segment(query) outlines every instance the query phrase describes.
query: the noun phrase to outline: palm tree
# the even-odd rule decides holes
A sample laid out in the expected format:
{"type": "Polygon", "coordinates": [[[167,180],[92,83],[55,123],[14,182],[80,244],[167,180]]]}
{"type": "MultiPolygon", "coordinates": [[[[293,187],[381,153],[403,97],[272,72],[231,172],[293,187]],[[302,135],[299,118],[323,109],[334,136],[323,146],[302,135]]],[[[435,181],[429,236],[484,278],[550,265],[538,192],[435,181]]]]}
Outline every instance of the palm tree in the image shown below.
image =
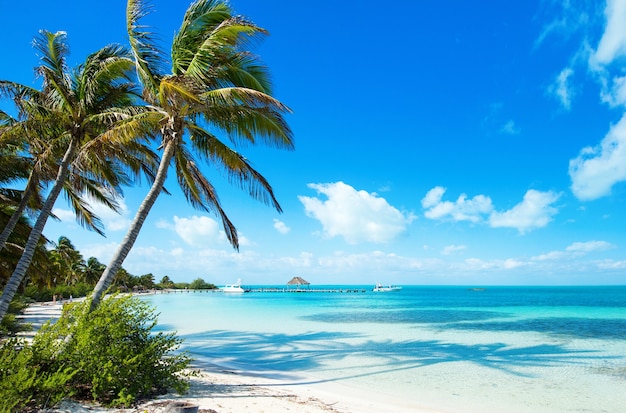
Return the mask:
{"type": "Polygon", "coordinates": [[[105,270],[106,266],[102,263],[95,257],[90,257],[87,261],[84,270],[84,280],[87,284],[91,285],[95,285],[99,279],[104,270],[105,270]]]}
{"type": "MultiPolygon", "coordinates": [[[[133,62],[120,46],[106,46],[88,57],[85,62],[71,73],[65,64],[68,52],[65,33],[53,33],[42,31],[34,46],[42,53],[42,64],[36,69],[43,79],[43,92],[37,102],[37,130],[44,131],[42,125],[46,125],[47,136],[51,139],[50,143],[51,153],[57,154],[62,147],[63,155],[58,164],[55,179],[26,243],[23,253],[0,297],[0,320],[4,317],[10,303],[25,275],[36,247],[55,202],[74,170],[85,175],[87,180],[75,180],[72,184],[76,194],[86,192],[91,196],[99,197],[106,192],[98,191],[96,187],[112,182],[109,191],[112,195],[120,182],[122,169],[121,163],[128,154],[123,150],[123,139],[105,145],[101,143],[102,132],[135,110],[130,109],[135,99],[134,85],[131,81],[133,62]],[[98,151],[97,156],[89,157],[98,151]]],[[[69,199],[75,209],[89,211],[88,204],[78,196],[69,199]]],[[[117,207],[115,203],[105,197],[97,199],[113,208],[117,207]]],[[[136,146],[131,145],[128,153],[136,151],[136,146]]],[[[144,157],[137,162],[145,166],[144,157]]],[[[132,170],[136,165],[128,165],[132,170]]]]}
{"type": "MultiPolygon", "coordinates": [[[[7,241],[4,249],[0,251],[0,289],[8,282],[23,252],[23,246],[25,245],[32,228],[26,217],[21,217],[18,221],[15,227],[7,241]]],[[[36,247],[30,268],[31,280],[35,281],[40,285],[46,284],[43,278],[49,277],[52,268],[46,247],[47,239],[41,237],[40,241],[36,247]]],[[[4,225],[9,219],[12,213],[10,208],[0,204],[0,225],[4,225]]]]}
{"type": "Polygon", "coordinates": [[[139,25],[139,20],[146,15],[146,6],[142,0],[127,0],[127,28],[139,78],[143,86],[143,96],[153,112],[142,115],[142,120],[161,136],[161,160],[155,181],[139,208],[126,235],[96,286],[92,298],[91,309],[96,308],[119,268],[130,251],[149,212],[163,188],[170,165],[173,159],[178,183],[189,203],[196,208],[207,211],[212,210],[220,217],[227,237],[234,248],[239,249],[236,229],[223,210],[214,187],[202,173],[188,148],[192,149],[212,166],[223,169],[232,182],[247,190],[252,197],[272,206],[281,213],[281,208],[268,181],[253,168],[246,158],[210,132],[218,129],[235,145],[242,143],[254,144],[260,141],[273,147],[293,149],[292,133],[283,116],[291,111],[278,100],[272,97],[268,72],[253,55],[246,50],[247,43],[267,32],[242,17],[235,16],[226,2],[219,0],[196,0],[186,11],[181,27],[173,39],[170,75],[161,72],[166,63],[150,34],[139,25]]]}
{"type": "Polygon", "coordinates": [[[61,236],[53,249],[49,252],[52,260],[59,270],[58,272],[62,277],[61,281],[66,285],[73,285],[82,280],[86,264],[81,254],[67,237],[61,236]]]}

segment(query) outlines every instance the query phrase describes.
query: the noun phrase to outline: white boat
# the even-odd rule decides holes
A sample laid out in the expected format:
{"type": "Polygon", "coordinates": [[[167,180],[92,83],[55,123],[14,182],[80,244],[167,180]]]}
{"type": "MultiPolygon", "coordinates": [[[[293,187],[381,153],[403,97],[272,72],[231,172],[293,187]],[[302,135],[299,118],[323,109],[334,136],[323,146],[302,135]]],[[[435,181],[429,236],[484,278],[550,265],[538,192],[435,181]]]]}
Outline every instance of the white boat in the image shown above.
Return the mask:
{"type": "Polygon", "coordinates": [[[383,285],[379,283],[377,283],[373,289],[374,292],[382,292],[397,291],[402,289],[402,287],[401,286],[391,285],[383,285]]]}
{"type": "Polygon", "coordinates": [[[236,283],[234,284],[227,284],[223,287],[221,289],[223,292],[228,293],[242,293],[246,291],[241,287],[241,279],[238,279],[236,283]]]}

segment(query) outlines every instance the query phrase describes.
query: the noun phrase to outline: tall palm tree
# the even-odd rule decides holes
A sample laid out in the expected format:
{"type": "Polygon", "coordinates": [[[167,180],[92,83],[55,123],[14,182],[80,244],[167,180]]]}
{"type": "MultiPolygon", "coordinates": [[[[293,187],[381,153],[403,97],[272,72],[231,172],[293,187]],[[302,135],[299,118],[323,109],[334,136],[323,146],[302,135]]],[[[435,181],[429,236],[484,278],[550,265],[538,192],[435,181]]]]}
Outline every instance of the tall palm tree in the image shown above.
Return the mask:
{"type": "MultiPolygon", "coordinates": [[[[56,148],[51,152],[56,154],[60,147],[64,152],[57,166],[55,179],[26,243],[23,253],[0,297],[0,321],[6,314],[9,304],[23,279],[29,266],[35,249],[51,211],[63,187],[67,185],[73,169],[88,165],[94,169],[79,171],[86,175],[91,185],[76,179],[74,189],[80,193],[86,191],[92,196],[98,196],[97,184],[105,184],[110,177],[114,183],[121,166],[116,158],[109,157],[115,153],[123,153],[120,141],[111,141],[106,145],[100,144],[102,133],[116,122],[133,112],[132,105],[135,100],[134,85],[131,81],[133,62],[120,46],[107,46],[87,57],[86,61],[73,71],[69,71],[66,62],[68,51],[65,33],[52,33],[43,30],[34,45],[42,55],[41,65],[36,69],[43,79],[42,101],[38,101],[38,128],[45,122],[47,135],[52,138],[51,147],[56,148]],[[97,157],[90,158],[88,154],[101,150],[97,157]],[[94,158],[111,161],[110,167],[105,161],[93,161],[94,158]]],[[[88,210],[88,204],[78,198],[69,198],[74,207],[84,211],[88,210]]],[[[116,205],[106,199],[100,199],[111,207],[116,205]]],[[[115,183],[110,189],[115,191],[115,183]]],[[[137,149],[131,145],[131,151],[137,149]]]]}
{"type": "Polygon", "coordinates": [[[163,74],[162,69],[166,63],[151,35],[138,22],[146,13],[146,4],[141,0],[127,0],[127,27],[131,48],[134,54],[138,76],[143,86],[143,98],[153,110],[141,119],[161,136],[161,161],[154,183],[140,206],[128,231],[95,288],[92,296],[91,309],[96,308],[119,268],[130,251],[149,212],[163,188],[170,165],[173,159],[178,183],[189,203],[198,209],[214,211],[221,219],[226,235],[233,247],[239,249],[236,229],[223,210],[214,187],[202,173],[189,148],[211,165],[224,170],[232,182],[247,190],[252,197],[272,206],[280,212],[281,208],[268,181],[253,168],[246,158],[229,146],[210,131],[221,131],[234,146],[242,143],[253,144],[260,142],[279,148],[293,149],[292,133],[284,118],[289,109],[270,95],[271,91],[268,71],[246,48],[251,41],[267,32],[241,16],[235,16],[226,2],[219,0],[197,0],[187,9],[181,26],[173,40],[171,55],[171,74],[163,74]]]}

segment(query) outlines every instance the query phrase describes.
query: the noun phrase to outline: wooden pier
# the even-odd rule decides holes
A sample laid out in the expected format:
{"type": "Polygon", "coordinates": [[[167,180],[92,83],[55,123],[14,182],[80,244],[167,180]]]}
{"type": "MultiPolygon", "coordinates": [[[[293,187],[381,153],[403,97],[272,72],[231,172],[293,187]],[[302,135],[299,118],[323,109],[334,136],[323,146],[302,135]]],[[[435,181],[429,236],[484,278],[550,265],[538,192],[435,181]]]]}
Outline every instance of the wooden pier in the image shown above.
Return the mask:
{"type": "MultiPolygon", "coordinates": [[[[252,288],[243,287],[246,293],[252,292],[255,293],[364,293],[368,290],[364,288],[303,288],[259,287],[250,287],[252,288]]],[[[216,289],[174,289],[156,290],[152,293],[224,293],[218,288],[216,289]]]]}
{"type": "Polygon", "coordinates": [[[246,292],[269,293],[365,293],[367,289],[361,288],[321,288],[323,289],[315,288],[277,288],[272,287],[268,288],[256,288],[246,289],[246,292]]]}

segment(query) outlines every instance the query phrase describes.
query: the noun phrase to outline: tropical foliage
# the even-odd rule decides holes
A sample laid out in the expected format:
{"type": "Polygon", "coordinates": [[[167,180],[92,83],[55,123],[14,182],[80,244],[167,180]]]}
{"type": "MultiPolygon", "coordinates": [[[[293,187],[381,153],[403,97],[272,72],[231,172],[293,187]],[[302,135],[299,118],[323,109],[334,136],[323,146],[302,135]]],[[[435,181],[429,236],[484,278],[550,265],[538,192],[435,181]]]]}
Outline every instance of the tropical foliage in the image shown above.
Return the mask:
{"type": "Polygon", "coordinates": [[[130,141],[105,139],[102,133],[119,121],[137,111],[132,105],[136,99],[135,86],[131,80],[133,64],[121,46],[107,46],[92,54],[76,70],[70,70],[66,64],[68,49],[65,33],[42,31],[34,43],[41,55],[41,64],[36,70],[43,80],[42,91],[8,81],[0,81],[1,95],[11,97],[19,109],[19,118],[2,126],[2,146],[20,148],[18,153],[25,151],[32,154],[32,168],[22,199],[29,197],[29,190],[50,180],[52,185],[29,235],[19,260],[0,298],[0,319],[5,315],[10,302],[27,272],[44,228],[59,195],[64,188],[68,199],[80,223],[101,233],[99,220],[91,210],[86,196],[113,209],[117,208],[116,198],[121,185],[130,183],[143,170],[151,176],[155,157],[151,151],[136,140],[130,141]]]}
{"type": "Polygon", "coordinates": [[[188,381],[184,372],[191,361],[187,354],[179,351],[181,340],[172,333],[155,332],[157,317],[153,309],[145,302],[130,296],[119,297],[112,296],[105,299],[95,311],[89,312],[87,303],[76,303],[66,306],[60,319],[55,324],[46,324],[35,336],[31,344],[10,340],[0,344],[0,411],[17,411],[24,408],[39,408],[53,406],[64,398],[70,397],[86,400],[93,400],[108,406],[128,406],[136,401],[172,390],[182,393],[188,388],[188,381]]]}

